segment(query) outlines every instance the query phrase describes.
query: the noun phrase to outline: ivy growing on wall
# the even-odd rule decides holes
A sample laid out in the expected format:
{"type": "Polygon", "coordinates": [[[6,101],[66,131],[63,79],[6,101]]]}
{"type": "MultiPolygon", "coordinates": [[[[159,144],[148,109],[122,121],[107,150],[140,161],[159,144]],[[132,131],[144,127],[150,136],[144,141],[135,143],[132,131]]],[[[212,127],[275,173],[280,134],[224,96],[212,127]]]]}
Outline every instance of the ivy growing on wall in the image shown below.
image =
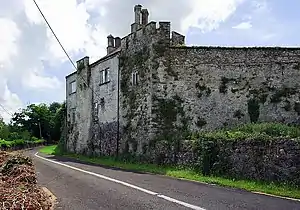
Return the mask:
{"type": "Polygon", "coordinates": [[[253,122],[257,122],[259,118],[260,112],[260,106],[259,101],[255,98],[253,98],[248,101],[248,113],[250,117],[250,121],[253,122]]]}
{"type": "Polygon", "coordinates": [[[80,62],[77,68],[77,69],[78,74],[82,73],[81,72],[85,67],[83,62],[80,62]]]}

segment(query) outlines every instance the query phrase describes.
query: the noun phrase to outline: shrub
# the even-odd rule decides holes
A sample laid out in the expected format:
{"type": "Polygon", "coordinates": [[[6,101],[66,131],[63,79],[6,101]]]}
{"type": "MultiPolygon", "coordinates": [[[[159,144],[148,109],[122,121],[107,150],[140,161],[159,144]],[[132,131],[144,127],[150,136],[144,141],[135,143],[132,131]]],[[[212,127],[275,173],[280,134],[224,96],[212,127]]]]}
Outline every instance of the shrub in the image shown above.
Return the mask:
{"type": "Polygon", "coordinates": [[[232,146],[235,142],[239,142],[245,140],[251,140],[254,142],[262,142],[271,141],[279,137],[293,138],[300,139],[300,128],[294,126],[290,126],[278,123],[268,123],[252,124],[253,123],[239,126],[230,130],[222,130],[210,132],[202,132],[194,135],[190,138],[193,140],[193,152],[196,157],[196,162],[194,165],[195,169],[205,175],[216,174],[216,175],[223,174],[228,174],[228,169],[231,168],[227,159],[231,155],[232,151],[228,150],[227,152],[226,148],[232,148],[232,146]]]}
{"type": "Polygon", "coordinates": [[[272,137],[286,137],[295,138],[300,137],[300,128],[295,126],[291,126],[279,123],[261,123],[257,124],[248,124],[240,126],[233,130],[243,132],[249,134],[255,134],[260,133],[265,134],[272,137]]]}
{"type": "Polygon", "coordinates": [[[22,137],[18,134],[20,133],[14,132],[13,132],[9,134],[9,136],[8,140],[12,141],[18,139],[19,139],[22,137]]]}

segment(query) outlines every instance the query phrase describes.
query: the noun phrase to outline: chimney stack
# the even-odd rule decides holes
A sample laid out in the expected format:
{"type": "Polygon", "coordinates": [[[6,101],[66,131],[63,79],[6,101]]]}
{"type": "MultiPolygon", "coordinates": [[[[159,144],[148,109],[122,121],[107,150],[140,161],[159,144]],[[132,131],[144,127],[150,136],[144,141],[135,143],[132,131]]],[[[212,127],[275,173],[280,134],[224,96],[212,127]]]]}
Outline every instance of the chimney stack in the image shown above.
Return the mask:
{"type": "Polygon", "coordinates": [[[141,10],[142,18],[142,25],[144,25],[148,24],[148,21],[149,13],[147,9],[143,9],[141,10]]]}
{"type": "Polygon", "coordinates": [[[134,9],[135,15],[135,23],[140,24],[141,22],[141,14],[142,6],[140,5],[135,5],[134,9]]]}
{"type": "Polygon", "coordinates": [[[141,14],[142,6],[140,5],[135,5],[134,10],[135,16],[135,20],[133,24],[131,24],[131,32],[135,32],[140,28],[141,22],[141,14]]]}
{"type": "Polygon", "coordinates": [[[108,41],[107,54],[109,54],[115,50],[115,47],[114,38],[111,34],[107,37],[108,41]]]}
{"type": "Polygon", "coordinates": [[[119,48],[121,45],[121,38],[120,37],[116,37],[115,40],[115,49],[119,48]]]}

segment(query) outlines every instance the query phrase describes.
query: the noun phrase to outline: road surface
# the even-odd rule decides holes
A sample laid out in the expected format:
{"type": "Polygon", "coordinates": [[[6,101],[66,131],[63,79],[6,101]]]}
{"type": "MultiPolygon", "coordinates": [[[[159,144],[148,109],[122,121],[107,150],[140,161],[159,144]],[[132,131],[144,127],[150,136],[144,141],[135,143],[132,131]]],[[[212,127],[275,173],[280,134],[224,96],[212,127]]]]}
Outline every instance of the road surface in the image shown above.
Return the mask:
{"type": "Polygon", "coordinates": [[[113,169],[90,164],[85,164],[66,158],[57,158],[38,153],[35,157],[36,150],[32,150],[27,153],[33,157],[36,168],[39,184],[48,188],[58,199],[58,203],[55,209],[72,210],[94,210],[107,209],[111,210],[118,209],[122,210],[153,209],[157,210],[161,209],[166,210],[172,209],[181,210],[181,209],[216,210],[236,209],[241,210],[245,209],[278,210],[300,210],[300,202],[291,200],[256,194],[240,190],[221,187],[193,182],[174,179],[162,176],[132,172],[117,169],[113,169]]]}

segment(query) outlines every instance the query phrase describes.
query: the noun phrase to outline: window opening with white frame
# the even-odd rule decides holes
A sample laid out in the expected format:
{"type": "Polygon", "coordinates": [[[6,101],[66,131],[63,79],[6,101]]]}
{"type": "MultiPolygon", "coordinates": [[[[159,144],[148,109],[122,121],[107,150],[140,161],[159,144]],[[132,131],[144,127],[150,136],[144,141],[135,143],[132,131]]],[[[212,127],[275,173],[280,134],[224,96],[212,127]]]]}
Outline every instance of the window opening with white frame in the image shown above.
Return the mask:
{"type": "Polygon", "coordinates": [[[139,81],[139,79],[138,72],[136,71],[132,73],[132,85],[138,85],[139,81]]]}
{"type": "Polygon", "coordinates": [[[99,107],[98,102],[95,102],[94,105],[94,120],[97,121],[98,119],[98,115],[99,107]]]}
{"type": "Polygon", "coordinates": [[[76,92],[76,81],[74,81],[70,83],[71,93],[71,94],[76,92]]]}
{"type": "Polygon", "coordinates": [[[102,84],[106,83],[110,81],[110,76],[109,72],[110,74],[110,70],[111,69],[107,68],[104,70],[100,71],[100,84],[102,84]]]}

